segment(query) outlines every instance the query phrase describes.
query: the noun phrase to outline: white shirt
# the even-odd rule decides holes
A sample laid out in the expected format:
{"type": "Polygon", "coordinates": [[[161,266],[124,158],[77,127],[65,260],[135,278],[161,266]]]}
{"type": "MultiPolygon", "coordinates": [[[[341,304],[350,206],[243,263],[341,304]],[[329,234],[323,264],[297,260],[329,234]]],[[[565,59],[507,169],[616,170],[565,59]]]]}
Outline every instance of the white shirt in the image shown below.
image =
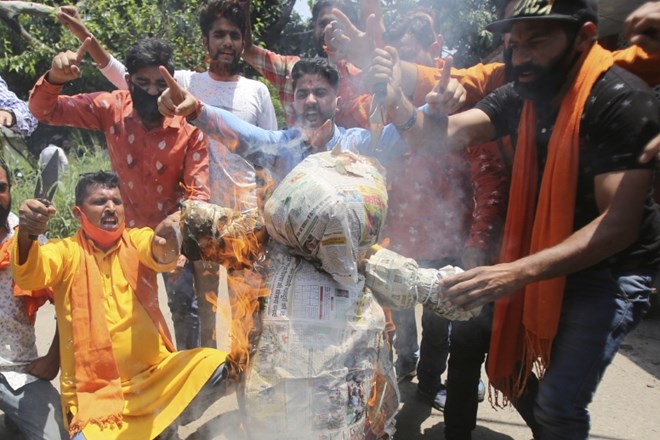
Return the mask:
{"type": "MultiPolygon", "coordinates": [[[[10,267],[0,269],[0,374],[4,376],[11,387],[15,390],[35,380],[35,377],[23,372],[29,363],[38,357],[36,345],[34,328],[29,322],[23,299],[13,296],[13,281],[10,267]]],[[[14,234],[14,228],[18,223],[18,217],[10,212],[8,220],[9,233],[2,242],[6,240],[14,234]]]]}
{"type": "Polygon", "coordinates": [[[42,150],[39,156],[39,168],[43,169],[49,161],[53,155],[58,154],[58,171],[60,176],[68,170],[69,164],[68,160],[65,153],[63,149],[55,145],[51,144],[42,150]]]}

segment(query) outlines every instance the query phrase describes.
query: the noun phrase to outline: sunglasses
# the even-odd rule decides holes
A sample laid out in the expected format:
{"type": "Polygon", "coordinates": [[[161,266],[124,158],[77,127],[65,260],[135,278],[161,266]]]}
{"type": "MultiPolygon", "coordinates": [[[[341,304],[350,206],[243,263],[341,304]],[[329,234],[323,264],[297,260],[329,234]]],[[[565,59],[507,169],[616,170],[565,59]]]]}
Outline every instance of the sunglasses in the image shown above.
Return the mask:
{"type": "Polygon", "coordinates": [[[0,182],[0,194],[2,194],[8,191],[9,187],[9,184],[5,182],[0,182]]]}

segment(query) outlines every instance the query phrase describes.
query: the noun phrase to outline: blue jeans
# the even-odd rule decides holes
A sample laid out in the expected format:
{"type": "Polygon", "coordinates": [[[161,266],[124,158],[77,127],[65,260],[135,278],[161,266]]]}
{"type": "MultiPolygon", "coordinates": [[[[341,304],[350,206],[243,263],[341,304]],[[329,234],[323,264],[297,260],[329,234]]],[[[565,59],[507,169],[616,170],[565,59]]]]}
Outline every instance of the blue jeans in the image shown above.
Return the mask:
{"type": "Polygon", "coordinates": [[[655,272],[651,270],[619,271],[605,269],[581,272],[568,276],[558,331],[553,343],[550,364],[541,380],[531,377],[528,389],[517,403],[516,407],[532,430],[536,439],[545,440],[588,440],[590,427],[590,416],[587,408],[607,367],[617,352],[626,334],[636,327],[650,307],[649,297],[655,272]]]}
{"type": "Polygon", "coordinates": [[[164,273],[163,279],[168,298],[168,305],[171,312],[177,349],[180,350],[199,347],[201,343],[200,338],[200,323],[198,315],[198,307],[196,294],[194,286],[193,262],[187,261],[181,272],[177,277],[164,273]]]}
{"type": "Polygon", "coordinates": [[[51,383],[45,380],[37,380],[15,391],[10,388],[4,378],[0,377],[0,409],[5,413],[5,417],[11,418],[26,440],[61,440],[70,438],[63,425],[64,421],[61,409],[60,395],[51,383]]]}

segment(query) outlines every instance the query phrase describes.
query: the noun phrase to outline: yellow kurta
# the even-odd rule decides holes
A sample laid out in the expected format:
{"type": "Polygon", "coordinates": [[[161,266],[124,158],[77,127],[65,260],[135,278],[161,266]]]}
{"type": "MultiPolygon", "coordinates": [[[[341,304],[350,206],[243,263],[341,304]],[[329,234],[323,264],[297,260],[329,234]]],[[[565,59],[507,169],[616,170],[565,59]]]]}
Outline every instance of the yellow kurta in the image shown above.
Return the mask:
{"type": "MultiPolygon", "coordinates": [[[[121,429],[104,429],[90,423],[82,430],[88,440],[129,440],[154,438],[173,422],[189,404],[225,358],[226,353],[211,348],[200,348],[172,353],[168,351],[155,325],[133,292],[121,269],[117,247],[105,252],[93,247],[95,260],[103,277],[106,317],[116,362],[120,373],[125,404],[121,429]]],[[[75,382],[75,366],[70,293],[71,285],[80,261],[80,248],[73,237],[59,240],[54,240],[42,246],[32,245],[27,262],[22,265],[12,264],[15,282],[23,288],[31,290],[51,286],[54,292],[60,342],[61,372],[61,394],[64,413],[77,414],[77,404],[75,382]]],[[[136,247],[141,263],[158,272],[173,270],[173,264],[161,265],[154,260],[151,251],[152,229],[129,229],[129,235],[136,247]]],[[[17,245],[12,248],[11,262],[18,262],[17,245]]]]}

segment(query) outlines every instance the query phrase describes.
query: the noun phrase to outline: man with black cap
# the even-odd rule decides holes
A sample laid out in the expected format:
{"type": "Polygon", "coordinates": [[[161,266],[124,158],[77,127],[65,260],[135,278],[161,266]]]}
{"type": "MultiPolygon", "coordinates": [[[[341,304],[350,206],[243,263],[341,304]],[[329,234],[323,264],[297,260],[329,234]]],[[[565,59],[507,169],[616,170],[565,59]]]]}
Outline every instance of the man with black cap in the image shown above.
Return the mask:
{"type": "MultiPolygon", "coordinates": [[[[469,111],[445,118],[435,118],[437,130],[446,136],[448,148],[460,148],[508,134],[514,139],[515,154],[500,264],[475,268],[444,280],[444,285],[454,304],[470,308],[496,301],[487,371],[495,389],[494,404],[513,402],[538,439],[588,439],[590,426],[588,406],[603,375],[626,334],[634,328],[649,308],[649,296],[660,259],[660,217],[650,195],[654,163],[641,163],[637,160],[644,147],[660,130],[660,109],[650,89],[637,77],[614,65],[612,55],[596,43],[597,2],[593,0],[520,0],[510,18],[490,24],[490,30],[510,33],[514,82],[495,91],[469,111]]],[[[470,439],[470,429],[445,438],[450,439],[470,439]]],[[[428,97],[430,115],[438,98],[433,91],[428,97]]]]}

